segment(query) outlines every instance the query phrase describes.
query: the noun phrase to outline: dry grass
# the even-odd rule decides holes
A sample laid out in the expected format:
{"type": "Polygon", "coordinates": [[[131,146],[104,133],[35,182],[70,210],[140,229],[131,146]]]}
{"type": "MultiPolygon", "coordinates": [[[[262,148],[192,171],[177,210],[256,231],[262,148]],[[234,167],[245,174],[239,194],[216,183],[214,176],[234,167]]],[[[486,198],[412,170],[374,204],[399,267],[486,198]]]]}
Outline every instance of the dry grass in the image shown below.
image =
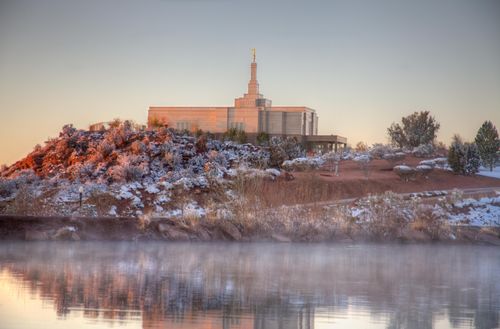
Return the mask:
{"type": "Polygon", "coordinates": [[[338,194],[338,186],[319,178],[318,173],[312,172],[305,173],[305,178],[298,181],[287,181],[283,179],[279,179],[276,181],[271,181],[268,179],[255,177],[251,178],[239,177],[234,180],[234,188],[237,193],[245,198],[254,202],[258,202],[267,207],[274,207],[282,205],[288,205],[310,203],[331,200],[338,194]]]}

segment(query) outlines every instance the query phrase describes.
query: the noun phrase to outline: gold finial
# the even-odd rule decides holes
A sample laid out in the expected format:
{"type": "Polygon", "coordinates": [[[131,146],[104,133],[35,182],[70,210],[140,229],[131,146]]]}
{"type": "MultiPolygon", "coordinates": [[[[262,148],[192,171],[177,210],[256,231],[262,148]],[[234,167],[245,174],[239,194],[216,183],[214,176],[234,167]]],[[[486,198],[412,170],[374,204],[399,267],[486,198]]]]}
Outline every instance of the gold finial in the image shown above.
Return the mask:
{"type": "Polygon", "coordinates": [[[257,61],[256,60],[256,49],[254,48],[252,48],[253,62],[257,61]]]}

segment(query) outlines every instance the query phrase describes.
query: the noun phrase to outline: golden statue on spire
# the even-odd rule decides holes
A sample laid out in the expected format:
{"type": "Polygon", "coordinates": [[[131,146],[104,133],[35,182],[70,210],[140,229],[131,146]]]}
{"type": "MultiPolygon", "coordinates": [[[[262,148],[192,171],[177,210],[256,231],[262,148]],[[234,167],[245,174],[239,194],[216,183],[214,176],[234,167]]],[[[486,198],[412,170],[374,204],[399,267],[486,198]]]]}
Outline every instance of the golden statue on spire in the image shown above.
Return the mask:
{"type": "Polygon", "coordinates": [[[256,62],[256,50],[257,49],[253,48],[252,49],[253,62],[256,62]]]}

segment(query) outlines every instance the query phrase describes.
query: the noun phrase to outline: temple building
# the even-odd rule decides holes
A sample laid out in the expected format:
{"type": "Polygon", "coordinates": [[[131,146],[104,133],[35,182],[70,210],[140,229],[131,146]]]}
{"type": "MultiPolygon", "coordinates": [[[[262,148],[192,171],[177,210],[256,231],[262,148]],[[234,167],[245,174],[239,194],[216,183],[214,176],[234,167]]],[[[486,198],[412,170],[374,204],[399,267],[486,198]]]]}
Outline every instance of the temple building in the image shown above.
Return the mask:
{"type": "MultiPolygon", "coordinates": [[[[264,132],[270,135],[296,136],[305,142],[314,142],[312,137],[305,140],[304,136],[316,136],[318,131],[318,117],[315,110],[305,106],[272,106],[271,100],[267,99],[260,93],[257,78],[257,66],[254,49],[251,65],[251,73],[247,92],[241,97],[235,99],[234,106],[222,107],[190,107],[150,106],[148,113],[148,126],[163,125],[181,130],[195,131],[199,129],[213,133],[222,133],[232,128],[245,131],[248,135],[264,132]]],[[[339,136],[322,136],[320,144],[334,145],[341,144],[345,147],[346,139],[339,136]]]]}

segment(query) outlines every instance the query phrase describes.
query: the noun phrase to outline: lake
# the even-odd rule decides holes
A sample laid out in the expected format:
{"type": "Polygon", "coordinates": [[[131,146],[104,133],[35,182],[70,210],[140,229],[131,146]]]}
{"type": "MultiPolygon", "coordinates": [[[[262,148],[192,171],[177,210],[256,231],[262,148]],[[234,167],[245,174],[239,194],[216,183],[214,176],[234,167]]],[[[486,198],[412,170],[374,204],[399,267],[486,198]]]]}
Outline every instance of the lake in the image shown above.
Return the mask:
{"type": "Polygon", "coordinates": [[[156,243],[48,242],[42,243],[0,242],[0,329],[19,328],[197,328],[298,328],[500,328],[500,247],[461,245],[329,244],[215,243],[156,243]]]}

